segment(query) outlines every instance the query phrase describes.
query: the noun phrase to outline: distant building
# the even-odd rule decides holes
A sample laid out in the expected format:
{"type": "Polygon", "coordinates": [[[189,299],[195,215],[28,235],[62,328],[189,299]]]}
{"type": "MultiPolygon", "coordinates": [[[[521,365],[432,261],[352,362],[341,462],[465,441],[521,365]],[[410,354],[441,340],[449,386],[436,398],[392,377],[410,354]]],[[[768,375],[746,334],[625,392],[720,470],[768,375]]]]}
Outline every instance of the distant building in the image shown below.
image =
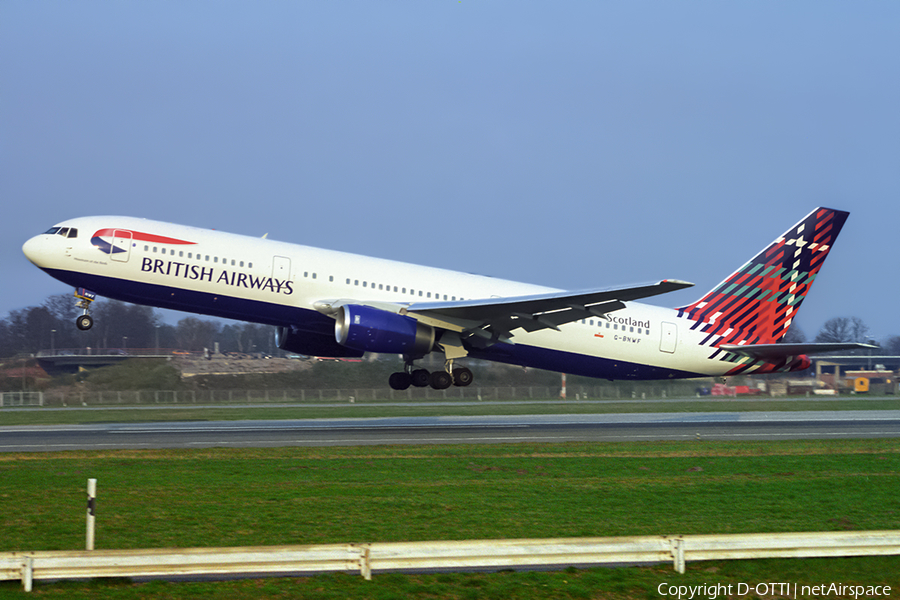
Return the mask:
{"type": "Polygon", "coordinates": [[[816,375],[816,379],[833,389],[861,393],[884,394],[896,394],[898,390],[898,378],[897,374],[900,369],[900,356],[861,355],[863,356],[833,356],[811,357],[814,363],[816,375]],[[863,379],[867,382],[858,381],[863,379]]]}

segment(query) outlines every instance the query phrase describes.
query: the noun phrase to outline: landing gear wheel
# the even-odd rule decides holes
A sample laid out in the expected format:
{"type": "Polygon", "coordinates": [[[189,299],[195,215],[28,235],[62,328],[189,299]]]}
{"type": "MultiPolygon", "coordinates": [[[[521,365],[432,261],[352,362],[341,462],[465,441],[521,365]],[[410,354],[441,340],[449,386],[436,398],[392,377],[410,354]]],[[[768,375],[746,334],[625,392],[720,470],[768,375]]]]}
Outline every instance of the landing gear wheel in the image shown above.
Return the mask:
{"type": "Polygon", "coordinates": [[[449,388],[452,384],[453,378],[447,371],[436,371],[431,374],[431,388],[439,390],[449,388]]]}
{"type": "Polygon", "coordinates": [[[394,372],[389,379],[389,384],[392,389],[397,390],[405,390],[409,388],[412,382],[412,376],[405,372],[394,372]]]}
{"type": "Polygon", "coordinates": [[[430,382],[431,377],[429,372],[425,369],[418,369],[411,372],[411,384],[416,387],[426,387],[430,382]]]}
{"type": "Polygon", "coordinates": [[[85,314],[80,316],[76,318],[76,327],[80,330],[85,331],[91,329],[93,322],[93,318],[89,315],[85,314]]]}
{"type": "Polygon", "coordinates": [[[472,371],[465,367],[464,367],[453,370],[453,385],[460,387],[464,387],[470,385],[474,378],[472,371]]]}

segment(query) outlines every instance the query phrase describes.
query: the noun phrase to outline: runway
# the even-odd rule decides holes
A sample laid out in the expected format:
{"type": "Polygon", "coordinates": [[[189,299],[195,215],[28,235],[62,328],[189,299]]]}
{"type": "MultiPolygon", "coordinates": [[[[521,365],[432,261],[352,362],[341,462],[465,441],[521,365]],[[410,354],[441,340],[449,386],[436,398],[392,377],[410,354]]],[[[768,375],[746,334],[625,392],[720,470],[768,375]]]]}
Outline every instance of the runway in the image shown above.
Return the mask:
{"type": "Polygon", "coordinates": [[[636,414],[433,417],[185,422],[0,427],[0,452],[34,452],[80,450],[244,447],[331,446],[434,444],[551,443],[582,441],[725,440],[900,438],[900,410],[874,410],[870,411],[663,413],[636,414]]]}

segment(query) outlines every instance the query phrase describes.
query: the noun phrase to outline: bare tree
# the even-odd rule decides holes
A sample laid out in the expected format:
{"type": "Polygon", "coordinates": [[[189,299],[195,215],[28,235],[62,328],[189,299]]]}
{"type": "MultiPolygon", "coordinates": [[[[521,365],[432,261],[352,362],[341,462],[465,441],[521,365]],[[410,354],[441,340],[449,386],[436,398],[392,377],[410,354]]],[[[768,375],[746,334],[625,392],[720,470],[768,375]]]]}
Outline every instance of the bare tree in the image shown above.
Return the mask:
{"type": "Polygon", "coordinates": [[[884,351],[887,355],[895,356],[900,355],[900,336],[894,335],[887,339],[882,347],[884,351]]]}
{"type": "Polygon", "coordinates": [[[214,339],[219,332],[219,327],[215,322],[203,320],[193,317],[186,317],[178,322],[175,332],[175,340],[178,347],[192,351],[197,351],[213,347],[214,339]]]}
{"type": "Polygon", "coordinates": [[[792,324],[781,341],[784,343],[803,343],[807,341],[806,335],[804,333],[799,327],[794,324],[792,324]]]}
{"type": "Polygon", "coordinates": [[[868,342],[868,328],[859,317],[834,317],[826,322],[815,338],[815,342],[830,343],[858,342],[863,343],[868,342]]]}

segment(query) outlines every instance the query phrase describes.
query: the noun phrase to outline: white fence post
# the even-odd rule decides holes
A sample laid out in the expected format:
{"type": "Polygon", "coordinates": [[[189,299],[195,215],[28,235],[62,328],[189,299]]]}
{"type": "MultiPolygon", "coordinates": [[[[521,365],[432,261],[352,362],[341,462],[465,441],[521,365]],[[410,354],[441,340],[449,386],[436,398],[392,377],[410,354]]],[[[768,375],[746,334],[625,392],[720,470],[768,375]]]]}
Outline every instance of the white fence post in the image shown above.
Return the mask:
{"type": "Polygon", "coordinates": [[[94,550],[95,530],[95,512],[96,490],[97,479],[89,479],[88,481],[87,496],[88,494],[87,503],[86,530],[86,550],[94,550]]]}
{"type": "Polygon", "coordinates": [[[372,580],[371,565],[371,549],[369,545],[363,545],[360,549],[359,559],[360,561],[360,573],[365,580],[372,580]]]}
{"type": "Polygon", "coordinates": [[[674,569],[680,574],[684,574],[686,570],[685,559],[685,539],[679,537],[672,540],[674,559],[674,569]]]}
{"type": "Polygon", "coordinates": [[[25,556],[25,563],[22,574],[22,583],[25,592],[31,592],[33,588],[33,556],[25,556]]]}

